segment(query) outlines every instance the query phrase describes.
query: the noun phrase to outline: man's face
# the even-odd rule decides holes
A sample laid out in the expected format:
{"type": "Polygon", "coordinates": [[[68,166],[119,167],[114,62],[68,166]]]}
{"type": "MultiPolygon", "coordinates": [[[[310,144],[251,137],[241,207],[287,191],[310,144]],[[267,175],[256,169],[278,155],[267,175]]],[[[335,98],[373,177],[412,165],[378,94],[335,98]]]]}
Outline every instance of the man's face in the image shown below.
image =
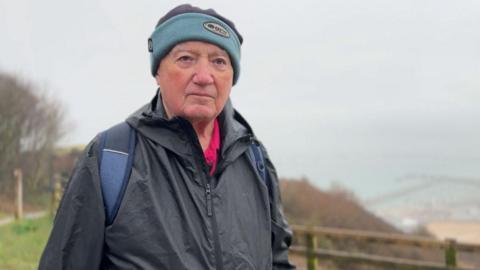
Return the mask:
{"type": "Polygon", "coordinates": [[[164,106],[168,117],[180,116],[192,122],[204,122],[213,121],[223,109],[230,93],[233,81],[233,70],[229,56],[224,50],[213,44],[197,41],[188,41],[176,45],[161,61],[155,78],[160,89],[164,106]]]}

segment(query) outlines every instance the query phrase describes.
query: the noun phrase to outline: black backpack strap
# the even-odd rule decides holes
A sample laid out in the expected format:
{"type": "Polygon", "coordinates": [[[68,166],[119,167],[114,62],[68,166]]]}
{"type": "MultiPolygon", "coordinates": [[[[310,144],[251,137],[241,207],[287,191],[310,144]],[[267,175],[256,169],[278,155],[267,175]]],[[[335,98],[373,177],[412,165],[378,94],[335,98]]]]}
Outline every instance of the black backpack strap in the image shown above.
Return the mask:
{"type": "Polygon", "coordinates": [[[124,195],[132,167],[133,161],[133,154],[135,149],[136,137],[135,131],[125,121],[101,133],[100,137],[99,156],[99,162],[101,185],[106,217],[106,225],[111,225],[117,213],[124,195]]]}

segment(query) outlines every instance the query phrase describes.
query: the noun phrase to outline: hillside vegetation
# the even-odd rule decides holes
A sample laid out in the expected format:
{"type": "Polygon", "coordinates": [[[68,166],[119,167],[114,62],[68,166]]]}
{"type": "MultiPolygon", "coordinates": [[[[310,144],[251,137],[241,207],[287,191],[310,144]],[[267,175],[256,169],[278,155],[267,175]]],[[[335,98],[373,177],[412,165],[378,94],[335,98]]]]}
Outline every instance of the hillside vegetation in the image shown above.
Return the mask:
{"type": "Polygon", "coordinates": [[[280,184],[284,211],[288,221],[292,224],[297,224],[323,226],[352,229],[365,230],[373,230],[378,232],[399,233],[395,228],[366,210],[357,202],[353,194],[345,190],[339,189],[326,192],[319,189],[312,185],[305,179],[299,180],[285,179],[281,179],[280,184]]]}

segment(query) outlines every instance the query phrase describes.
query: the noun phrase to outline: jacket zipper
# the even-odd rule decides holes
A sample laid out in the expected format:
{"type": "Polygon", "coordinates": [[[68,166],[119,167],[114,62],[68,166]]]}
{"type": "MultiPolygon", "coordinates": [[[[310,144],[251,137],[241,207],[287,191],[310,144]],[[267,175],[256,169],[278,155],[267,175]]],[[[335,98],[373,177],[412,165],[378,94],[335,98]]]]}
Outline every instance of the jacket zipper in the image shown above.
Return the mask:
{"type": "MultiPolygon", "coordinates": [[[[204,176],[206,200],[207,211],[207,215],[210,219],[211,217],[213,234],[214,245],[214,249],[216,265],[216,270],[223,270],[222,252],[220,244],[218,226],[217,221],[215,216],[215,212],[213,209],[213,205],[211,183],[211,176],[207,173],[205,169],[202,169],[202,175],[204,176]]],[[[198,160],[197,163],[201,163],[202,159],[198,160]]],[[[205,168],[207,166],[200,166],[201,168],[205,168]]],[[[205,164],[204,159],[202,164],[205,164]]]]}
{"type": "MultiPolygon", "coordinates": [[[[213,234],[214,242],[215,258],[216,262],[217,270],[222,270],[224,269],[223,265],[222,254],[219,237],[218,226],[214,211],[213,211],[211,195],[210,184],[210,183],[209,179],[206,185],[208,193],[207,194],[207,214],[212,220],[213,234]]],[[[207,176],[207,178],[210,179],[210,176],[207,176]]]]}
{"type": "Polygon", "coordinates": [[[207,209],[207,214],[210,218],[213,214],[212,211],[212,207],[211,190],[210,183],[207,183],[206,186],[206,191],[207,209]]]}
{"type": "Polygon", "coordinates": [[[197,166],[200,171],[200,173],[203,177],[203,183],[205,183],[205,192],[206,198],[207,216],[211,218],[213,234],[215,259],[216,267],[217,270],[223,270],[222,252],[220,244],[218,228],[217,222],[213,208],[212,195],[211,180],[210,182],[211,177],[208,173],[208,171],[205,160],[203,156],[203,152],[194,130],[190,123],[183,119],[179,119],[181,124],[184,128],[186,132],[189,136],[192,144],[192,150],[195,151],[194,156],[197,166]]]}

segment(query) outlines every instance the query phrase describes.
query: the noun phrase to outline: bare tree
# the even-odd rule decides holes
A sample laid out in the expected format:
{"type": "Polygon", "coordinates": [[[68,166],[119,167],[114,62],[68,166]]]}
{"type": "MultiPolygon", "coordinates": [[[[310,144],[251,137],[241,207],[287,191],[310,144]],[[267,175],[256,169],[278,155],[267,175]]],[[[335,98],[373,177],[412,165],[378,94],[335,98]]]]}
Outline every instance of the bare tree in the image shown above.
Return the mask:
{"type": "Polygon", "coordinates": [[[63,134],[64,113],[59,102],[35,89],[31,84],[27,84],[12,76],[0,73],[0,188],[0,193],[8,193],[13,189],[12,172],[14,168],[19,167],[24,171],[25,187],[34,191],[42,181],[47,183],[49,176],[49,170],[55,145],[63,134]]]}

